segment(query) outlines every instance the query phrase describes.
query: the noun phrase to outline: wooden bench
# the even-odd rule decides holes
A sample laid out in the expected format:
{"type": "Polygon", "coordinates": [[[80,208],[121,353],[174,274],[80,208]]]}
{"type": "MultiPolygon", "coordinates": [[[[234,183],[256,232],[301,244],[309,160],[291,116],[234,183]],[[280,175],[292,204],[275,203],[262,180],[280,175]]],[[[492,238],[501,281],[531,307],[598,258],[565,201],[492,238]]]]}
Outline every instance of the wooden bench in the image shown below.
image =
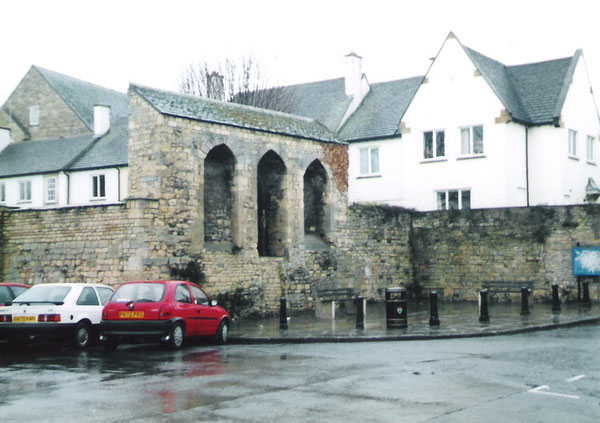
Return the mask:
{"type": "Polygon", "coordinates": [[[498,299],[498,294],[520,293],[523,286],[531,291],[534,287],[534,282],[530,281],[483,281],[482,284],[482,289],[484,289],[491,293],[491,300],[498,299]]]}
{"type": "Polygon", "coordinates": [[[331,315],[332,319],[335,319],[335,306],[336,302],[343,301],[353,300],[356,298],[356,294],[354,288],[325,288],[323,289],[317,289],[317,296],[321,302],[331,302],[331,315]]]}

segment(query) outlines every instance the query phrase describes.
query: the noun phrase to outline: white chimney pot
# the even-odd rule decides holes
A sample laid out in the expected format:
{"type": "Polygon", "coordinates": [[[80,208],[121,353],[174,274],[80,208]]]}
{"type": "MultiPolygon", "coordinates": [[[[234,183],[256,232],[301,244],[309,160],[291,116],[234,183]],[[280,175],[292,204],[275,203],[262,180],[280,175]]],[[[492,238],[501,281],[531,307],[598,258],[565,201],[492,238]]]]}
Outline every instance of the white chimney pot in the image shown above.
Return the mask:
{"type": "Polygon", "coordinates": [[[94,135],[101,135],[107,132],[110,128],[110,106],[96,105],[94,108],[94,135]]]}

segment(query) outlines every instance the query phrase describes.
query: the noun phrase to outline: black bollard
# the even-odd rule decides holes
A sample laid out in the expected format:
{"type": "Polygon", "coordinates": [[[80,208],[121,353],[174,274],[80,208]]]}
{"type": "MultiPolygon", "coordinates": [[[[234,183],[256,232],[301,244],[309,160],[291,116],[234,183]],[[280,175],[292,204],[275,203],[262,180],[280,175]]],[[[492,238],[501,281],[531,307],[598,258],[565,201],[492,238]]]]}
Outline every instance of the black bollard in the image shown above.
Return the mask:
{"type": "Polygon", "coordinates": [[[589,281],[584,281],[583,284],[583,298],[582,305],[587,308],[591,308],[591,302],[589,292],[589,281]]]}
{"type": "Polygon", "coordinates": [[[522,287],[521,290],[521,311],[520,313],[522,316],[530,314],[528,302],[528,298],[529,290],[527,287],[522,287]]]}
{"type": "Polygon", "coordinates": [[[559,312],[561,309],[560,301],[559,297],[558,288],[558,284],[553,284],[552,287],[552,311],[555,312],[559,312]]]}
{"type": "Polygon", "coordinates": [[[438,315],[437,300],[438,296],[437,292],[433,291],[431,292],[430,293],[430,314],[429,325],[432,326],[439,326],[440,324],[440,320],[438,315]]]}
{"type": "Polygon", "coordinates": [[[364,298],[360,296],[359,297],[355,299],[357,313],[356,314],[356,329],[364,329],[364,298]]]}
{"type": "Polygon", "coordinates": [[[487,290],[483,290],[481,291],[480,292],[480,314],[479,321],[482,322],[489,322],[488,305],[488,292],[487,290]]]}
{"type": "Polygon", "coordinates": [[[280,300],[280,329],[288,329],[287,308],[287,301],[283,296],[280,300]]]}

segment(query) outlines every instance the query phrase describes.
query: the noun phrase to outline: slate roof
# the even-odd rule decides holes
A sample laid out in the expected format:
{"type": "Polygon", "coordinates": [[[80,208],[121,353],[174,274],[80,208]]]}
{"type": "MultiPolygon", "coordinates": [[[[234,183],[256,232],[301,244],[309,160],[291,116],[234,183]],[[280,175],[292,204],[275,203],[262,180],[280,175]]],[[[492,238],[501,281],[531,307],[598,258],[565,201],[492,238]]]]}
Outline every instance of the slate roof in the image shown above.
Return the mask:
{"type": "Polygon", "coordinates": [[[423,76],[372,84],[369,92],[358,109],[348,120],[341,129],[339,133],[340,137],[349,142],[356,140],[377,139],[399,135],[399,125],[402,118],[423,80],[423,76]]]}
{"type": "Polygon", "coordinates": [[[128,165],[128,119],[121,119],[105,134],[99,137],[90,134],[65,138],[18,142],[10,144],[0,152],[0,178],[78,170],[124,166],[128,165]]]}
{"type": "Polygon", "coordinates": [[[25,175],[57,172],[64,169],[75,157],[83,152],[93,141],[94,135],[83,135],[81,136],[69,137],[50,140],[26,141],[9,144],[5,149],[0,152],[0,177],[18,176],[25,175]]]}
{"type": "Polygon", "coordinates": [[[79,170],[123,166],[128,165],[128,142],[129,138],[128,123],[128,119],[123,118],[113,124],[108,132],[93,142],[85,153],[76,158],[69,166],[69,170],[79,170]]]}
{"type": "Polygon", "coordinates": [[[323,124],[331,131],[337,130],[346,111],[351,102],[352,98],[345,95],[345,83],[344,78],[333,79],[313,82],[288,86],[285,88],[290,90],[294,100],[293,114],[311,118],[323,124]]]}
{"type": "Polygon", "coordinates": [[[112,90],[87,82],[37,66],[33,66],[59,95],[85,123],[93,131],[94,119],[94,105],[106,105],[111,107],[111,124],[128,115],[128,99],[126,94],[112,90]]]}
{"type": "Polygon", "coordinates": [[[165,91],[137,85],[131,83],[130,88],[142,96],[158,111],[163,114],[248,129],[291,136],[332,143],[342,143],[335,134],[320,123],[310,118],[292,115],[253,107],[165,91]]]}
{"type": "Polygon", "coordinates": [[[467,47],[463,46],[468,55],[487,81],[514,120],[525,124],[534,125],[555,124],[559,118],[578,58],[582,54],[580,49],[571,57],[522,65],[506,66],[467,47]]]}

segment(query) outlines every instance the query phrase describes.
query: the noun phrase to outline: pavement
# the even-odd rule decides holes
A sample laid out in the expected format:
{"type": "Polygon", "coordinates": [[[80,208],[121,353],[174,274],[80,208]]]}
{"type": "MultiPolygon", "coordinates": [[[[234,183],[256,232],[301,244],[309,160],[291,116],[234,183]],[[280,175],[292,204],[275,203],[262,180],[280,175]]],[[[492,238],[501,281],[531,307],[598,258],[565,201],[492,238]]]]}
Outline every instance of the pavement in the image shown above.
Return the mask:
{"type": "Polygon", "coordinates": [[[281,329],[279,316],[256,319],[239,319],[234,321],[231,327],[229,342],[238,344],[344,342],[388,341],[442,339],[506,335],[558,328],[583,324],[600,323],[600,302],[593,302],[591,307],[585,307],[577,303],[562,303],[560,311],[552,311],[551,303],[536,303],[529,307],[530,314],[522,317],[520,302],[502,302],[489,304],[489,322],[479,322],[479,307],[477,302],[438,302],[439,326],[429,326],[430,314],[429,303],[408,303],[407,327],[400,329],[387,329],[384,302],[368,304],[364,321],[364,329],[356,329],[356,314],[353,306],[349,303],[336,307],[336,319],[331,319],[331,312],[327,309],[326,317],[318,317],[314,311],[295,314],[288,316],[288,329],[281,329]]]}

